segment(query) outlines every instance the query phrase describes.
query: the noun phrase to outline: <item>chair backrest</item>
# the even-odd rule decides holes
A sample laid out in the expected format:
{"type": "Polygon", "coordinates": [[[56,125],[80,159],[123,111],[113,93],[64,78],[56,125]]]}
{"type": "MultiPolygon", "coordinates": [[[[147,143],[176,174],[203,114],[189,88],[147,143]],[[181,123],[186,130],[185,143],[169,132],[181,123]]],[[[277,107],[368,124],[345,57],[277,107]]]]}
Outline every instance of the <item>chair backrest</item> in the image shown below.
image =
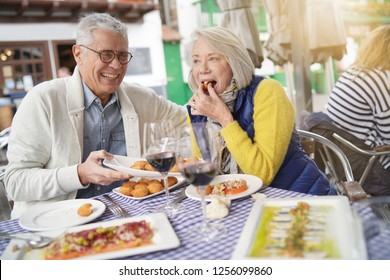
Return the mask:
{"type": "Polygon", "coordinates": [[[390,155],[390,146],[383,146],[368,150],[367,149],[363,149],[355,145],[350,141],[344,138],[338,134],[333,132],[332,136],[339,141],[339,142],[358,154],[369,157],[368,162],[363,172],[359,181],[359,183],[363,186],[366,180],[372,169],[374,164],[379,157],[383,155],[388,156],[390,155]]]}
{"type": "MultiPolygon", "coordinates": [[[[382,156],[386,156],[390,158],[390,145],[372,148],[363,141],[351,133],[335,125],[327,114],[320,112],[309,113],[305,112],[302,116],[301,125],[301,129],[315,133],[328,139],[338,146],[341,149],[348,159],[353,171],[354,179],[359,181],[359,183],[368,194],[377,196],[380,195],[390,195],[390,173],[382,164],[381,160],[377,160],[382,156]]],[[[336,171],[340,177],[344,177],[340,171],[342,168],[340,162],[336,162],[336,171]]],[[[382,161],[386,160],[382,157],[382,161]]]]}
{"type": "Polygon", "coordinates": [[[331,182],[336,188],[339,194],[348,196],[350,200],[356,201],[368,197],[359,183],[355,181],[352,169],[348,159],[342,150],[334,143],[328,139],[320,135],[303,130],[298,130],[301,140],[301,144],[308,155],[312,157],[319,167],[327,176],[331,182]],[[337,160],[340,162],[343,169],[343,178],[339,176],[339,172],[336,170],[337,166],[335,162],[337,160]]]}

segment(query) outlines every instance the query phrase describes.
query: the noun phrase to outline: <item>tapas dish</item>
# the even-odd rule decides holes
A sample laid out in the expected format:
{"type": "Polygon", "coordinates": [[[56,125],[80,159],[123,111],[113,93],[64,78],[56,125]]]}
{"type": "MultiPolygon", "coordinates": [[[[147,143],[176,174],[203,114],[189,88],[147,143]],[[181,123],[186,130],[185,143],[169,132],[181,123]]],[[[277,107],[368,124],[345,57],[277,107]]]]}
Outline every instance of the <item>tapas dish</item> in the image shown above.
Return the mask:
{"type": "MultiPolygon", "coordinates": [[[[136,200],[141,200],[153,197],[163,193],[165,191],[163,186],[162,179],[150,178],[133,178],[126,182],[120,187],[113,189],[113,192],[117,193],[118,195],[136,200]]],[[[169,189],[174,189],[182,185],[184,181],[183,177],[178,177],[168,176],[168,183],[169,189]]]]}
{"type": "MultiPolygon", "coordinates": [[[[221,198],[221,197],[233,200],[239,199],[250,195],[258,191],[263,187],[263,183],[261,179],[257,177],[252,175],[242,174],[231,174],[227,175],[220,175],[215,177],[206,188],[206,192],[205,201],[212,201],[213,198],[221,198]]],[[[186,194],[190,199],[201,200],[200,195],[197,187],[191,185],[186,188],[186,194]]]]}
{"type": "Polygon", "coordinates": [[[318,197],[256,200],[245,225],[233,255],[233,259],[255,259],[259,258],[274,259],[367,259],[363,235],[359,221],[354,217],[347,198],[342,196],[318,197]]]}
{"type": "Polygon", "coordinates": [[[38,249],[32,249],[25,244],[23,240],[12,239],[8,245],[1,258],[4,259],[33,259],[37,260],[48,259],[113,259],[175,248],[179,246],[180,242],[170,223],[165,214],[161,213],[154,213],[147,215],[121,219],[84,225],[61,230],[44,232],[38,233],[44,236],[55,238],[55,241],[50,244],[46,247],[38,249]]]}

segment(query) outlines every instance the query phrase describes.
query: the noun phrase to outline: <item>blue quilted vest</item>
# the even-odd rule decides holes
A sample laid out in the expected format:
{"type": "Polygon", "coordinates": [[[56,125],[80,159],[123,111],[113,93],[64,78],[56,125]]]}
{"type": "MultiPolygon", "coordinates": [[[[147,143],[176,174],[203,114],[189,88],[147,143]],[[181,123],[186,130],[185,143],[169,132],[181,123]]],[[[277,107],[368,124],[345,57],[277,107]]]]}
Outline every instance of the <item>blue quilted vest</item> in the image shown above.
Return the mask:
{"type": "MultiPolygon", "coordinates": [[[[318,168],[312,159],[305,153],[300,144],[300,140],[299,136],[294,128],[287,152],[284,160],[279,170],[270,185],[272,187],[299,192],[315,195],[335,195],[337,194],[334,188],[330,183],[327,178],[318,168]]],[[[253,118],[254,98],[258,84],[265,78],[258,76],[254,76],[250,85],[244,89],[241,89],[237,97],[233,115],[235,119],[252,140],[254,136],[254,122],[253,118]]],[[[206,116],[195,116],[191,115],[189,106],[186,106],[192,123],[197,122],[206,122],[206,116]]]]}

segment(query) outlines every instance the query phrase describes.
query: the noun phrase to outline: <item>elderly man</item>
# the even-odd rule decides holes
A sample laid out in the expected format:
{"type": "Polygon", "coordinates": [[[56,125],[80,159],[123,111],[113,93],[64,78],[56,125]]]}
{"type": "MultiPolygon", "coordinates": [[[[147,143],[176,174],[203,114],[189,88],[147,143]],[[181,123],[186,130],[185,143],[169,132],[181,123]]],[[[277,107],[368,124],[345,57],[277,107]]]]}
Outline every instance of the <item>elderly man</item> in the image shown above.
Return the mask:
{"type": "Polygon", "coordinates": [[[167,119],[171,119],[176,127],[186,123],[186,113],[184,108],[157,95],[150,89],[141,86],[122,82],[132,55],[128,50],[128,40],[127,29],[124,24],[107,14],[93,13],[81,19],[78,25],[76,43],[72,49],[77,65],[71,77],[56,79],[39,84],[29,91],[15,115],[9,142],[8,153],[9,164],[6,170],[5,185],[10,198],[15,202],[11,217],[18,218],[25,209],[39,203],[78,198],[86,198],[110,191],[124,180],[129,179],[130,175],[103,167],[102,160],[113,158],[112,154],[140,157],[142,152],[143,123],[167,119]]]}

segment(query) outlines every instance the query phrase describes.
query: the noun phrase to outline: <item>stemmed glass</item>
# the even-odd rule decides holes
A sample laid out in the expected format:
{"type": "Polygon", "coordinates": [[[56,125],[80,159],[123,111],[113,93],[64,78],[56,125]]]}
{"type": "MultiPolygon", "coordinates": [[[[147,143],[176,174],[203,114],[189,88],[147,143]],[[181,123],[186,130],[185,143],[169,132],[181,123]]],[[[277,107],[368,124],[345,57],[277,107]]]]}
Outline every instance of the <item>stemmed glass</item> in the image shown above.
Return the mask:
{"type": "Polygon", "coordinates": [[[169,121],[160,121],[162,122],[145,123],[144,128],[143,146],[144,152],[144,156],[149,163],[163,176],[163,183],[165,191],[166,200],[165,205],[156,209],[157,212],[164,212],[168,217],[185,211],[185,205],[173,203],[170,198],[168,183],[168,176],[169,170],[173,167],[176,162],[176,152],[177,138],[171,122],[169,121]]]}
{"type": "Polygon", "coordinates": [[[203,217],[202,222],[189,229],[186,237],[193,242],[208,242],[219,238],[228,232],[226,228],[223,224],[209,222],[206,215],[205,188],[209,184],[219,171],[220,161],[220,145],[219,137],[217,137],[210,127],[203,123],[194,123],[179,132],[177,150],[177,161],[179,169],[186,181],[196,187],[200,195],[203,217]],[[193,160],[196,155],[200,156],[198,160],[193,160]]]}

